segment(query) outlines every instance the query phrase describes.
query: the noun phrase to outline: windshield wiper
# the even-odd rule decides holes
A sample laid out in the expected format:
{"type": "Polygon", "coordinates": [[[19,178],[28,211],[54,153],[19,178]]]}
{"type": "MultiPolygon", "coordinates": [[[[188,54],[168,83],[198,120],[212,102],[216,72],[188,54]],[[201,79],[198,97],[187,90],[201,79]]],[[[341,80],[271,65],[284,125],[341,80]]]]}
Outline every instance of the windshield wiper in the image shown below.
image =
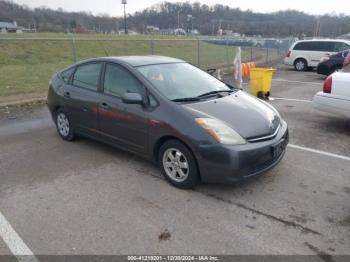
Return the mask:
{"type": "Polygon", "coordinates": [[[197,98],[200,98],[208,96],[217,94],[225,92],[231,93],[235,91],[232,90],[218,90],[214,91],[208,92],[198,96],[197,98]]]}
{"type": "Polygon", "coordinates": [[[231,93],[235,91],[231,90],[215,90],[217,91],[213,91],[205,93],[196,97],[192,97],[182,98],[174,99],[171,101],[176,102],[184,102],[199,101],[203,98],[214,95],[219,94],[224,92],[225,93],[231,93]]]}
{"type": "Polygon", "coordinates": [[[180,98],[171,100],[171,101],[176,102],[187,102],[196,101],[200,101],[200,98],[198,97],[190,97],[186,98],[180,98]]]}

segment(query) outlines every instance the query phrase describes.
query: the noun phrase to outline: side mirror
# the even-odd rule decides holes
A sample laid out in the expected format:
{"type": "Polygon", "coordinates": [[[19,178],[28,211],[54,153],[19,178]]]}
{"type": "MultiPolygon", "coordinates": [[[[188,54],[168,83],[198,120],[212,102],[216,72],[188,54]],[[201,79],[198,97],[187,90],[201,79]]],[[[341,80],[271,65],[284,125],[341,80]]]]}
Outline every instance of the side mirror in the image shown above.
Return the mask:
{"type": "Polygon", "coordinates": [[[122,95],[122,99],[123,103],[128,104],[143,104],[144,102],[142,96],[138,93],[125,93],[122,95]]]}

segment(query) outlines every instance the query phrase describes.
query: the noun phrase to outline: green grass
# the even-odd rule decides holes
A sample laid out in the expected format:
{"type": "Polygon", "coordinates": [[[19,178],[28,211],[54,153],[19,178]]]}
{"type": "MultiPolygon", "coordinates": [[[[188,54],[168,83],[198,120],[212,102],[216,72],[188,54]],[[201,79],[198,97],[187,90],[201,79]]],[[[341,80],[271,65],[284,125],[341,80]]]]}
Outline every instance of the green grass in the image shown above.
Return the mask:
{"type": "MultiPolygon", "coordinates": [[[[20,94],[42,93],[46,92],[49,80],[52,74],[73,63],[74,63],[73,52],[73,44],[71,40],[59,41],[61,40],[25,40],[19,39],[9,40],[1,39],[6,37],[17,38],[21,37],[42,38],[66,38],[71,36],[66,34],[42,33],[37,33],[33,34],[0,34],[0,96],[2,97],[20,94]]],[[[153,45],[153,54],[175,57],[185,60],[193,64],[198,65],[198,41],[190,37],[148,36],[119,36],[103,35],[81,34],[76,36],[76,47],[77,61],[93,57],[110,56],[133,55],[151,55],[153,45]],[[97,39],[111,39],[121,41],[94,41],[97,39]],[[164,39],[161,41],[151,41],[152,38],[157,39],[164,39]],[[88,41],[78,40],[87,38],[92,39],[88,41]]],[[[199,57],[200,67],[204,69],[223,66],[232,63],[235,51],[235,48],[215,45],[200,41],[200,46],[199,57]]],[[[248,60],[250,57],[250,52],[243,51],[243,59],[248,60]]]]}
{"type": "Polygon", "coordinates": [[[156,39],[196,39],[191,36],[178,36],[150,34],[146,35],[138,34],[140,35],[126,35],[106,34],[102,34],[84,33],[80,34],[62,33],[52,33],[49,32],[45,33],[30,33],[14,34],[16,33],[2,34],[0,32],[0,39],[3,38],[56,38],[60,39],[65,38],[71,38],[73,35],[77,39],[112,39],[119,40],[124,39],[129,40],[133,40],[156,39]]]}

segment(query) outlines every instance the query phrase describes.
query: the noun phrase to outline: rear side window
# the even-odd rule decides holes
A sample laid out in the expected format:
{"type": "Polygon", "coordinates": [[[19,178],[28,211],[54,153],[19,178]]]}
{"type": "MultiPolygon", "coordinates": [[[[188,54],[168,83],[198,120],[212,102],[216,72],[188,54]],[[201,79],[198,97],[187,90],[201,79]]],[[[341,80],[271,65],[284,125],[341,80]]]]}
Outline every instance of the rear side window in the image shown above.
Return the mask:
{"type": "Polygon", "coordinates": [[[334,52],[334,46],[333,48],[334,43],[330,42],[313,42],[312,49],[312,51],[319,51],[330,52],[334,52]]]}
{"type": "Polygon", "coordinates": [[[90,63],[92,64],[87,64],[79,66],[76,71],[73,78],[73,85],[84,88],[92,90],[97,91],[102,65],[101,63],[90,63]]]}
{"type": "Polygon", "coordinates": [[[61,75],[62,78],[65,83],[68,84],[70,80],[72,75],[74,72],[75,68],[73,68],[75,67],[71,68],[62,72],[61,75]]]}
{"type": "Polygon", "coordinates": [[[312,41],[310,42],[301,42],[295,45],[294,50],[309,51],[321,51],[321,49],[324,49],[324,46],[322,42],[318,42],[312,41]]]}
{"type": "Polygon", "coordinates": [[[335,52],[334,49],[334,43],[330,42],[322,41],[311,41],[307,42],[301,42],[295,45],[294,50],[312,51],[331,52],[335,52]]]}
{"type": "Polygon", "coordinates": [[[293,49],[294,50],[305,50],[303,51],[311,50],[312,46],[311,47],[312,42],[299,42],[301,43],[297,43],[293,49]]]}
{"type": "Polygon", "coordinates": [[[127,70],[121,66],[114,64],[107,64],[105,69],[104,88],[104,93],[117,96],[121,96],[125,93],[139,93],[144,96],[144,89],[142,84],[127,70]]]}

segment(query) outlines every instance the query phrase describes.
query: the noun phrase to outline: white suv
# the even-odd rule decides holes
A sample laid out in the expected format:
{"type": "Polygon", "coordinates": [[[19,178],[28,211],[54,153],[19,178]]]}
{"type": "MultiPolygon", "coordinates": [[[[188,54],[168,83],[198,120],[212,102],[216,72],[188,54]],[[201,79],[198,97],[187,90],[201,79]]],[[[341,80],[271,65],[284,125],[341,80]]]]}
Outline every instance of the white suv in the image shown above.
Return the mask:
{"type": "Polygon", "coordinates": [[[284,64],[294,66],[295,70],[300,71],[304,71],[309,68],[313,68],[317,66],[320,61],[323,57],[332,55],[336,53],[350,48],[350,40],[339,40],[317,39],[312,40],[304,40],[298,41],[293,44],[289,50],[287,55],[284,60],[284,64]]]}

